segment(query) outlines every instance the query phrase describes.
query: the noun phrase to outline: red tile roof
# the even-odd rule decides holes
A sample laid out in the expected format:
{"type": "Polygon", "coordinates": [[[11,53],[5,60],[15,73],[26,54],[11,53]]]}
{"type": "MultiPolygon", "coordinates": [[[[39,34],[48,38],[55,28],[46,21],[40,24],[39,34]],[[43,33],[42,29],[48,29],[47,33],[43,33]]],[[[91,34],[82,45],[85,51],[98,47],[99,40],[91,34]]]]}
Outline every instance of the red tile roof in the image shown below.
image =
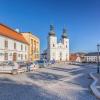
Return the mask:
{"type": "Polygon", "coordinates": [[[76,61],[77,57],[77,55],[75,54],[70,54],[70,58],[69,56],[70,61],[76,61]]]}
{"type": "Polygon", "coordinates": [[[0,35],[13,39],[17,41],[22,42],[26,44],[28,44],[28,43],[25,39],[22,34],[17,32],[9,27],[5,25],[0,23],[0,35]]]}

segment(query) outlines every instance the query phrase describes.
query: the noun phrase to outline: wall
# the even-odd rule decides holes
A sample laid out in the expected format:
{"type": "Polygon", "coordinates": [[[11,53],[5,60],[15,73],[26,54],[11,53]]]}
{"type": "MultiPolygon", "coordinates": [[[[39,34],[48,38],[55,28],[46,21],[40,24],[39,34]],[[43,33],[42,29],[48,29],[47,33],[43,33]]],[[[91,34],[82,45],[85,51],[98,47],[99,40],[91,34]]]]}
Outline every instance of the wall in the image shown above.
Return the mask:
{"type": "Polygon", "coordinates": [[[13,53],[16,53],[17,55],[16,59],[17,57],[17,61],[27,61],[28,59],[27,60],[28,54],[28,45],[18,41],[5,37],[0,35],[0,61],[4,61],[4,54],[7,53],[8,53],[8,61],[12,61],[13,59],[13,53]],[[8,48],[5,48],[5,44],[4,41],[7,40],[8,42],[8,48]],[[16,43],[16,49],[14,49],[14,43],[16,43]],[[21,50],[21,44],[23,46],[23,50],[21,50]],[[23,58],[21,58],[21,55],[23,55],[23,58]],[[26,48],[26,49],[25,50],[25,48],[26,48]],[[26,56],[26,57],[25,58],[25,56],[26,56]]]}
{"type": "Polygon", "coordinates": [[[25,39],[26,39],[29,44],[28,53],[28,57],[29,61],[33,61],[41,59],[40,58],[40,42],[39,38],[38,38],[31,33],[22,33],[25,39]]]}

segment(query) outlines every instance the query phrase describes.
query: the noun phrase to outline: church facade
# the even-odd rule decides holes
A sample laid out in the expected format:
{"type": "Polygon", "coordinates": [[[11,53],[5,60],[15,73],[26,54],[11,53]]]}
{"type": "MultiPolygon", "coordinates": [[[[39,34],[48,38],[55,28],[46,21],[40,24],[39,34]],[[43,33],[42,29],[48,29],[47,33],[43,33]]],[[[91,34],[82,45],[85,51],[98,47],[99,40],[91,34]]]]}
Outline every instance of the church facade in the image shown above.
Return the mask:
{"type": "Polygon", "coordinates": [[[63,61],[69,61],[69,38],[68,40],[66,29],[63,29],[62,35],[60,40],[61,41],[57,42],[57,37],[55,32],[54,29],[53,25],[50,25],[50,31],[48,35],[48,41],[47,45],[48,43],[47,48],[47,58],[48,60],[63,61]]]}

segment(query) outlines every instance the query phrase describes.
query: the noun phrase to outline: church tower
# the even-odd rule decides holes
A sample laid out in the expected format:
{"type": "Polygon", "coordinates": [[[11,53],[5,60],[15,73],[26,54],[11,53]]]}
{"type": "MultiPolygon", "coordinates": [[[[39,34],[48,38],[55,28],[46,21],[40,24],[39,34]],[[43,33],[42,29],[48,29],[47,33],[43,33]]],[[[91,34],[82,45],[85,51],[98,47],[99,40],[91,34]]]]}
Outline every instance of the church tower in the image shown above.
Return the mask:
{"type": "Polygon", "coordinates": [[[47,52],[48,52],[47,55],[48,60],[54,60],[52,59],[56,60],[56,51],[57,39],[56,34],[54,30],[54,26],[52,25],[50,25],[50,31],[48,35],[48,43],[47,47],[48,45],[47,52]]]}
{"type": "Polygon", "coordinates": [[[66,55],[66,60],[69,61],[69,40],[67,34],[67,32],[65,28],[63,28],[62,39],[62,41],[65,51],[64,51],[66,55]]]}

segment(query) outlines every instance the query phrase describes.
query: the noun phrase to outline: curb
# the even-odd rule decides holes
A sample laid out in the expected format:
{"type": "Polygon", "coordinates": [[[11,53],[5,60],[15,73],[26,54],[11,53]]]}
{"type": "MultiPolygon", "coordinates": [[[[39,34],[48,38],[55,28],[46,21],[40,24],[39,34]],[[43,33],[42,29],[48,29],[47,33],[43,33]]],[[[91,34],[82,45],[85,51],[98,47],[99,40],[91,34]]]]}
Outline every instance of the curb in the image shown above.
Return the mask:
{"type": "Polygon", "coordinates": [[[94,80],[90,86],[91,89],[93,93],[96,97],[100,99],[100,93],[98,89],[96,88],[96,84],[98,81],[98,79],[92,74],[94,73],[91,73],[89,74],[92,79],[93,77],[93,81],[94,80]]]}

